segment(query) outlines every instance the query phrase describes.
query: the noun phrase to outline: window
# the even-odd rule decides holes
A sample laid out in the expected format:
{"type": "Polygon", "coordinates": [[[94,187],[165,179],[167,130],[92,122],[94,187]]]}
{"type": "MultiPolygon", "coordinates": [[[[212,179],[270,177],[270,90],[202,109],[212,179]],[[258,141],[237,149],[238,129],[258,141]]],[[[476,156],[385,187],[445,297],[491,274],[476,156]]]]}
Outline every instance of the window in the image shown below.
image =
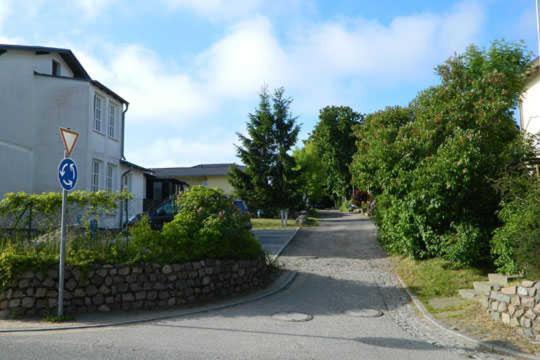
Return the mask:
{"type": "Polygon", "coordinates": [[[100,188],[100,182],[101,172],[102,162],[99,160],[94,159],[92,162],[92,176],[91,187],[91,191],[98,191],[100,188]]]}
{"type": "Polygon", "coordinates": [[[108,163],[110,164],[107,164],[106,185],[106,190],[110,192],[114,191],[114,186],[115,174],[116,166],[112,164],[108,163]]]}
{"type": "Polygon", "coordinates": [[[99,132],[103,132],[103,126],[102,124],[104,119],[105,107],[105,99],[102,97],[96,94],[95,96],[94,103],[94,129],[99,132]]]}
{"type": "Polygon", "coordinates": [[[162,199],[162,183],[159,181],[157,181],[153,183],[153,199],[156,200],[161,201],[162,199]]]}
{"type": "Polygon", "coordinates": [[[108,129],[108,136],[112,138],[115,138],[115,131],[117,112],[117,107],[113,102],[109,103],[109,108],[108,129]]]}
{"type": "Polygon", "coordinates": [[[60,76],[61,74],[60,68],[61,69],[60,63],[55,60],[52,60],[52,75],[55,76],[60,76]]]}
{"type": "Polygon", "coordinates": [[[131,174],[126,174],[123,178],[123,183],[122,190],[132,192],[132,181],[131,174]]]}

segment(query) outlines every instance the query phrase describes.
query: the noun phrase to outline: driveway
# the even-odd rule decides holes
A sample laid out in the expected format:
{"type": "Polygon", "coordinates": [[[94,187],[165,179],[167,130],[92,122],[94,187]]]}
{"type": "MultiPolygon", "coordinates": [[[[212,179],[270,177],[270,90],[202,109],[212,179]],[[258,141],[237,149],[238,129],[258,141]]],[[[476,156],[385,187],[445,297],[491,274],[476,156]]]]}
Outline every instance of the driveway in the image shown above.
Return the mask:
{"type": "Polygon", "coordinates": [[[278,256],[280,252],[284,250],[290,240],[292,239],[296,232],[296,228],[286,228],[288,229],[268,230],[252,230],[256,238],[261,244],[264,251],[270,255],[278,256]]]}
{"type": "Polygon", "coordinates": [[[0,336],[0,358],[5,359],[278,359],[427,359],[499,359],[503,357],[477,352],[418,319],[404,291],[397,284],[384,253],[376,244],[376,229],[369,220],[358,215],[345,216],[335,212],[323,213],[320,226],[301,230],[279,258],[283,266],[298,271],[297,279],[284,291],[254,302],[216,311],[169,320],[112,328],[0,336]]]}

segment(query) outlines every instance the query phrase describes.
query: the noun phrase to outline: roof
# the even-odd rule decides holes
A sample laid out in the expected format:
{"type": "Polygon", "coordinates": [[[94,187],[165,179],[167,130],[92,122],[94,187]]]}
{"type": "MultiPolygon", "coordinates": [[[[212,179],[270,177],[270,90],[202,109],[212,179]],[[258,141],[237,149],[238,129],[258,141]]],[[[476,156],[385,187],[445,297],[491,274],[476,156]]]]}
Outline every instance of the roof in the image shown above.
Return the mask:
{"type": "Polygon", "coordinates": [[[232,163],[222,163],[220,164],[201,164],[191,167],[182,167],[160,168],[152,168],[151,170],[155,172],[156,177],[162,178],[177,177],[190,177],[213,176],[223,176],[228,174],[231,167],[237,167],[243,170],[244,166],[239,165],[232,163]]]}
{"type": "Polygon", "coordinates": [[[120,162],[121,164],[134,169],[149,173],[153,173],[151,169],[145,168],[136,164],[133,163],[126,160],[121,159],[120,162]]]}
{"type": "MultiPolygon", "coordinates": [[[[63,48],[47,47],[39,46],[17,45],[0,44],[0,56],[3,52],[11,50],[35,52],[36,55],[40,55],[50,53],[55,53],[59,54],[72,71],[74,75],[74,79],[87,81],[121,102],[127,104],[128,102],[106,86],[91,78],[77,58],[71,50],[63,48]]],[[[37,75],[54,77],[50,75],[34,72],[37,75]]],[[[72,78],[59,77],[65,79],[70,79],[72,78]]]]}
{"type": "Polygon", "coordinates": [[[71,50],[62,48],[47,47],[39,46],[15,45],[0,44],[0,50],[11,50],[28,51],[32,51],[39,55],[53,52],[58,53],[74,73],[74,77],[81,79],[87,80],[91,80],[90,76],[76,57],[71,50]]]}

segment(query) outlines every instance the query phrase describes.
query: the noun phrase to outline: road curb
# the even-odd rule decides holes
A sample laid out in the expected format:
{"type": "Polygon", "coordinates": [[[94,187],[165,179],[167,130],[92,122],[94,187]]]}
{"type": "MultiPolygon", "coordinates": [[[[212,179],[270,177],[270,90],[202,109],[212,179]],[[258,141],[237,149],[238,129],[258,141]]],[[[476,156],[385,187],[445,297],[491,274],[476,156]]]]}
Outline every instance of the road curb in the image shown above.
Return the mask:
{"type": "Polygon", "coordinates": [[[487,344],[482,341],[456,331],[449,328],[433,318],[422,303],[411,291],[399,275],[394,270],[394,273],[401,285],[411,299],[413,303],[423,316],[425,318],[431,323],[440,329],[450,334],[461,338],[475,345],[480,348],[493,352],[497,352],[502,354],[525,359],[540,360],[540,357],[493,344],[487,344]]]}
{"type": "Polygon", "coordinates": [[[296,227],[296,229],[294,233],[280,249],[275,256],[274,254],[274,259],[277,259],[281,254],[287,247],[292,240],[294,239],[301,228],[300,227],[296,227]]]}
{"type": "Polygon", "coordinates": [[[196,314],[209,312],[228,308],[260,300],[273,295],[286,289],[290,286],[297,276],[297,272],[293,271],[286,271],[277,278],[269,288],[262,290],[250,295],[247,295],[242,298],[232,300],[226,303],[220,304],[209,305],[196,308],[174,311],[165,315],[156,315],[129,320],[119,321],[113,321],[106,323],[79,325],[54,327],[48,326],[36,328],[16,329],[0,329],[0,334],[40,332],[59,331],[75,330],[112,327],[131,325],[148,322],[177,318],[196,314]]]}

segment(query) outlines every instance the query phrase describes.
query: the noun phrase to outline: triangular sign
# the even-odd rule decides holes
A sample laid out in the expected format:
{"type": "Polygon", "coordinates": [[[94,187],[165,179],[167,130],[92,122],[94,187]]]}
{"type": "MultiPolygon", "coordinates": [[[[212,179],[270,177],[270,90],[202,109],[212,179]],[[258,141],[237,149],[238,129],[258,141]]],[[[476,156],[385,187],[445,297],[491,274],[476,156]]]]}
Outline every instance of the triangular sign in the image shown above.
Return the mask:
{"type": "Polygon", "coordinates": [[[79,136],[79,133],[67,128],[60,128],[60,134],[62,138],[64,145],[66,156],[70,156],[71,153],[75,147],[76,144],[79,136]]]}

